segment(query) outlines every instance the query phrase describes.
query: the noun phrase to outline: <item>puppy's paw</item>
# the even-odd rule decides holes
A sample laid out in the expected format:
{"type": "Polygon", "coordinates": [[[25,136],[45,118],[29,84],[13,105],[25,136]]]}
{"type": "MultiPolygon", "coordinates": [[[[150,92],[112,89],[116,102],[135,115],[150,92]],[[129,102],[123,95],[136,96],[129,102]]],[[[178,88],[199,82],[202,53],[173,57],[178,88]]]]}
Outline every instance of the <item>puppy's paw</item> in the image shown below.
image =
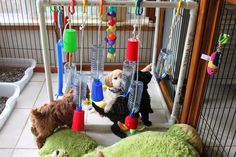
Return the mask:
{"type": "Polygon", "coordinates": [[[148,121],[143,121],[144,125],[147,126],[151,126],[152,124],[152,122],[147,120],[148,121]]]}
{"type": "Polygon", "coordinates": [[[110,105],[106,105],[104,109],[104,112],[107,113],[110,111],[111,107],[110,105]]]}

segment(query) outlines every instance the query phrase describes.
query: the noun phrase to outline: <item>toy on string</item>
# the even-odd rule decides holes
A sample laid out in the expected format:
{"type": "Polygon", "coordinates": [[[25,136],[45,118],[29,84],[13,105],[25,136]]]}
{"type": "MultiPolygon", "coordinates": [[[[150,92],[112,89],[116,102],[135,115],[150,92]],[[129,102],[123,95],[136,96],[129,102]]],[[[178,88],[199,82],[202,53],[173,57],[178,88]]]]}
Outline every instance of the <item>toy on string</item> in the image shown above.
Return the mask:
{"type": "Polygon", "coordinates": [[[92,93],[91,95],[92,101],[98,102],[103,100],[104,99],[103,90],[103,86],[101,80],[102,76],[103,78],[104,64],[104,50],[105,50],[101,43],[100,39],[101,37],[101,28],[102,20],[103,6],[104,0],[100,0],[100,7],[99,12],[100,16],[100,20],[98,28],[98,44],[96,44],[92,45],[91,52],[91,71],[93,79],[92,86],[92,93]]]}
{"type": "Polygon", "coordinates": [[[138,58],[138,53],[139,39],[137,38],[139,35],[140,34],[136,35],[136,25],[134,25],[133,36],[133,38],[129,38],[128,41],[126,53],[126,59],[123,64],[122,75],[122,77],[121,88],[124,96],[128,96],[131,84],[132,84],[133,79],[136,67],[136,65],[138,58]]]}
{"type": "Polygon", "coordinates": [[[143,88],[143,83],[140,81],[134,81],[131,86],[129,94],[128,102],[128,106],[130,113],[125,119],[125,124],[119,123],[120,128],[124,131],[128,131],[129,130],[132,135],[136,133],[136,131],[141,131],[145,128],[142,124],[138,122],[138,118],[137,118],[136,114],[139,110],[140,108],[140,104],[142,96],[143,88]]]}
{"type": "Polygon", "coordinates": [[[116,32],[116,21],[117,11],[117,7],[113,6],[109,6],[108,9],[107,15],[111,18],[108,21],[108,28],[106,30],[108,34],[106,38],[105,39],[106,42],[109,47],[108,46],[107,58],[110,59],[114,59],[115,55],[115,48],[113,47],[115,43],[116,39],[115,30],[116,32]]]}
{"type": "Polygon", "coordinates": [[[63,35],[62,33],[63,29],[62,12],[61,8],[59,6],[58,9],[58,21],[57,19],[58,25],[57,23],[59,30],[60,28],[60,38],[57,44],[56,43],[57,53],[57,63],[58,79],[58,89],[57,96],[62,96],[63,94],[62,89],[63,91],[63,35]]]}
{"type": "Polygon", "coordinates": [[[84,105],[86,100],[87,94],[87,82],[88,78],[87,75],[82,73],[83,61],[83,46],[84,32],[85,24],[84,17],[83,15],[86,14],[86,0],[84,0],[83,3],[83,7],[82,23],[80,28],[81,32],[81,37],[82,41],[81,42],[80,61],[80,71],[75,76],[74,74],[73,87],[74,92],[73,95],[73,100],[76,105],[76,110],[74,111],[72,125],[72,130],[76,131],[80,131],[84,130],[84,110],[82,109],[83,103],[84,105]]]}
{"type": "MultiPolygon", "coordinates": [[[[143,130],[144,128],[145,127],[138,128],[138,120],[135,114],[139,111],[142,97],[143,89],[143,83],[140,81],[138,81],[139,75],[138,77],[139,63],[139,59],[138,61],[139,53],[139,42],[141,30],[141,25],[139,19],[138,22],[138,34],[136,37],[136,25],[134,25],[134,30],[133,34],[134,34],[133,38],[129,39],[128,40],[128,45],[126,54],[126,58],[128,61],[132,61],[137,62],[136,76],[136,80],[134,82],[134,75],[131,77],[133,77],[129,88],[128,95],[128,106],[130,113],[125,119],[125,124],[119,123],[120,128],[125,131],[130,130],[131,135],[132,134],[135,134],[136,130],[143,130]]],[[[142,9],[140,8],[141,0],[137,0],[139,1],[136,1],[136,15],[139,15],[139,17],[142,13],[142,9]]]]}
{"type": "Polygon", "coordinates": [[[201,58],[208,61],[207,72],[210,75],[216,74],[218,70],[218,68],[222,58],[222,46],[228,44],[229,42],[230,36],[226,34],[220,34],[220,35],[218,39],[218,43],[217,50],[210,55],[212,56],[210,56],[203,54],[202,54],[201,58]]]}
{"type": "MultiPolygon", "coordinates": [[[[75,53],[77,50],[77,34],[76,30],[71,28],[71,22],[69,17],[68,21],[69,29],[64,29],[64,33],[63,48],[64,52],[68,52],[69,54],[69,61],[64,65],[65,83],[65,87],[64,91],[66,94],[71,87],[73,81],[74,75],[76,72],[76,66],[73,62],[72,64],[72,53],[75,53]]],[[[70,13],[71,16],[73,16],[74,12],[74,7],[75,3],[72,3],[72,7],[69,6],[68,9],[70,13]]],[[[65,28],[67,27],[66,25],[65,28]]]]}

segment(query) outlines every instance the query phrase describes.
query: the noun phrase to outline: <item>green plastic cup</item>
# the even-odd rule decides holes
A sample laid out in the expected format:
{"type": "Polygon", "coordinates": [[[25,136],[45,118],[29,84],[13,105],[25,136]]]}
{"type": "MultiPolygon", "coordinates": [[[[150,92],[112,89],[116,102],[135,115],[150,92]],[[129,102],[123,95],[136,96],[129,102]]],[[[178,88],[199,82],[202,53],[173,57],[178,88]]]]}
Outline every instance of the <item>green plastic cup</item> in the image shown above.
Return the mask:
{"type": "Polygon", "coordinates": [[[76,30],[74,29],[66,29],[64,32],[64,39],[63,44],[64,42],[63,46],[64,52],[74,53],[77,52],[77,37],[76,30]]]}

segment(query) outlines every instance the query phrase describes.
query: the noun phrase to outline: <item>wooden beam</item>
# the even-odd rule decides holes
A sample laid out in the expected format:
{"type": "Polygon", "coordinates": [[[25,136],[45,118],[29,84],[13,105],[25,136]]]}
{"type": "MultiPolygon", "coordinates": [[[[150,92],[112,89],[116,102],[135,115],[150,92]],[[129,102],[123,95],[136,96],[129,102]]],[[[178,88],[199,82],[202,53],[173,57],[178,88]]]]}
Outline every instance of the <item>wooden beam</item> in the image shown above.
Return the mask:
{"type": "MultiPolygon", "coordinates": [[[[117,69],[122,69],[122,65],[104,65],[104,70],[107,71],[111,71],[117,69]]],[[[33,70],[36,72],[44,72],[44,67],[40,65],[38,66],[33,70]]],[[[90,71],[90,64],[85,64],[82,69],[85,71],[90,71]]],[[[51,68],[51,72],[53,73],[57,73],[57,67],[53,66],[51,68]]],[[[142,64],[143,65],[139,65],[139,69],[142,69],[146,67],[146,65],[142,64]]],[[[77,69],[80,69],[80,65],[77,64],[77,69]]]]}
{"type": "Polygon", "coordinates": [[[201,0],[200,2],[199,9],[197,25],[196,30],[192,55],[188,77],[187,85],[184,102],[181,116],[180,121],[182,123],[186,123],[188,118],[190,106],[191,106],[191,102],[193,94],[194,85],[196,78],[196,72],[199,62],[201,54],[201,47],[203,39],[203,36],[204,30],[206,26],[206,20],[207,12],[209,5],[208,1],[201,0]]]}
{"type": "MultiPolygon", "coordinates": [[[[194,85],[193,93],[191,101],[191,105],[189,109],[189,115],[188,113],[187,123],[196,128],[197,126],[202,104],[203,104],[206,87],[206,84],[208,79],[208,75],[206,71],[207,67],[207,63],[203,60],[199,60],[198,67],[195,75],[196,79],[194,85]]],[[[213,51],[214,46],[219,23],[224,2],[224,0],[220,0],[214,1],[216,0],[209,0],[209,5],[208,12],[206,20],[206,28],[205,28],[203,37],[202,46],[200,51],[201,53],[205,52],[209,56],[213,51]]]]}
{"type": "MultiPolygon", "coordinates": [[[[21,25],[0,25],[0,30],[39,30],[39,26],[33,25],[35,26],[21,25]]],[[[132,31],[133,30],[133,26],[129,25],[121,25],[123,26],[118,26],[116,27],[119,32],[119,30],[123,30],[132,31]]],[[[149,26],[142,26],[142,31],[154,31],[155,27],[149,26]]],[[[85,30],[98,30],[98,26],[86,26],[85,30]]],[[[47,30],[55,30],[55,26],[53,25],[48,25],[47,28],[47,30]]],[[[72,28],[76,29],[77,30],[81,29],[80,28],[79,24],[78,26],[73,26],[72,28]]],[[[102,26],[101,29],[102,30],[106,30],[107,28],[106,26],[102,26]]]]}
{"type": "Polygon", "coordinates": [[[236,5],[236,0],[226,0],[227,3],[236,5]]]}
{"type": "Polygon", "coordinates": [[[166,103],[168,109],[171,114],[173,106],[173,101],[169,93],[166,85],[164,81],[160,81],[159,86],[160,84],[160,88],[166,103]]]}
{"type": "Polygon", "coordinates": [[[161,8],[160,10],[159,19],[158,36],[157,51],[157,56],[159,56],[160,51],[162,47],[163,37],[164,28],[165,14],[165,9],[161,8]]]}

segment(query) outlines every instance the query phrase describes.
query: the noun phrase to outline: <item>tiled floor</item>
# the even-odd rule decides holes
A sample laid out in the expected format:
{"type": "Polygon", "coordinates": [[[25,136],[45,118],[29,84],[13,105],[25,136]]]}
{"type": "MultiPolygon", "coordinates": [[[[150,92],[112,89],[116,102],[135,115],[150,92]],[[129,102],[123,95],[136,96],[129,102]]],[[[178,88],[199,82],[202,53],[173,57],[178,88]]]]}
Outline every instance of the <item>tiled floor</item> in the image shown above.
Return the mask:
{"type": "MultiPolygon", "coordinates": [[[[38,157],[37,148],[35,142],[34,137],[30,131],[31,123],[29,119],[30,110],[32,107],[36,107],[46,103],[48,99],[46,89],[45,78],[43,73],[35,73],[32,79],[24,89],[20,95],[18,99],[17,104],[11,115],[5,124],[0,132],[0,157],[38,157]]],[[[152,100],[152,106],[154,110],[154,114],[151,115],[151,119],[154,123],[167,122],[167,114],[165,108],[160,100],[160,97],[157,90],[153,84],[154,82],[149,83],[149,89],[152,100]]],[[[96,132],[88,131],[86,133],[93,138],[100,144],[105,146],[110,145],[114,143],[120,139],[114,135],[110,132],[101,133],[96,132]],[[108,137],[110,138],[103,138],[108,137]]],[[[100,117],[97,113],[90,113],[87,119],[85,119],[87,124],[104,124],[111,123],[109,119],[100,117]]],[[[52,75],[53,83],[53,87],[54,93],[56,90],[56,75],[54,74],[52,75]]]]}

